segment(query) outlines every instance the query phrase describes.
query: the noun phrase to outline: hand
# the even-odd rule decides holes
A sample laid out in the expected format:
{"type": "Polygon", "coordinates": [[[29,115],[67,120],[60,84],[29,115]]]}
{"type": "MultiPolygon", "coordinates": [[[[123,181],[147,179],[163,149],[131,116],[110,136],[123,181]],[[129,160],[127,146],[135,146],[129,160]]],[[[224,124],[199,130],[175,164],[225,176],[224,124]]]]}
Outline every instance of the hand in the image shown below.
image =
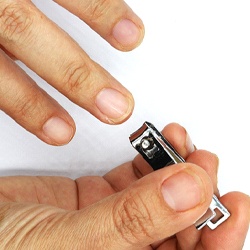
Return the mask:
{"type": "Polygon", "coordinates": [[[231,217],[212,232],[207,226],[200,231],[196,230],[193,224],[207,209],[214,191],[218,196],[217,179],[218,158],[213,154],[203,150],[194,150],[191,141],[184,128],[175,123],[164,127],[163,134],[177,150],[188,162],[172,166],[153,172],[150,166],[138,155],[133,162],[126,163],[114,169],[102,177],[95,176],[81,177],[75,181],[62,177],[9,177],[1,178],[0,185],[0,249],[106,249],[110,250],[141,249],[223,249],[238,250],[242,248],[249,224],[250,218],[250,204],[249,197],[243,193],[234,192],[224,195],[221,200],[231,213],[231,217]]]}
{"type": "MultiPolygon", "coordinates": [[[[69,99],[88,111],[103,122],[113,124],[122,123],[131,115],[134,104],[132,95],[116,80],[106,71],[90,59],[87,55],[73,39],[39,11],[30,0],[0,0],[0,108],[26,129],[48,144],[59,145],[69,143],[75,132],[75,125],[73,120],[65,110],[43,90],[37,86],[33,80],[14,63],[7,54],[21,61],[69,99]]],[[[93,0],[79,1],[56,0],[56,2],[67,9],[87,23],[90,27],[98,33],[114,47],[123,51],[131,50],[141,43],[144,33],[143,23],[122,0],[108,1],[93,0]]]]}

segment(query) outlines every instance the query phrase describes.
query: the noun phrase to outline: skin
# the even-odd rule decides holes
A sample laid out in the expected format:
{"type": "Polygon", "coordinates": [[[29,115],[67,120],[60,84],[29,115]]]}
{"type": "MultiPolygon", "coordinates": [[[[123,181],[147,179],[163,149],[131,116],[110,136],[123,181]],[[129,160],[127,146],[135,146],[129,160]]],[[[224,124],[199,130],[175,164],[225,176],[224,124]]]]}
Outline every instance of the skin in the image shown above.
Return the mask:
{"type": "Polygon", "coordinates": [[[73,180],[62,177],[31,177],[27,176],[5,177],[1,178],[0,185],[0,249],[7,249],[144,249],[224,249],[237,250],[242,249],[249,225],[250,219],[250,199],[247,195],[237,192],[228,193],[220,198],[221,202],[226,206],[231,213],[230,218],[213,231],[206,227],[199,231],[192,225],[206,210],[210,203],[213,192],[219,196],[217,184],[218,159],[216,155],[204,150],[196,150],[190,146],[190,139],[184,128],[174,123],[164,127],[163,134],[185,159],[187,163],[171,166],[154,172],[139,155],[132,161],[117,167],[103,176],[86,176],[73,180]],[[194,206],[182,211],[171,209],[162,198],[161,189],[162,184],[165,180],[178,173],[188,173],[193,176],[198,175],[200,182],[200,188],[202,193],[200,201],[194,206]]]}
{"type": "MultiPolygon", "coordinates": [[[[62,145],[68,143],[72,138],[75,132],[75,125],[73,120],[65,110],[45,92],[20,68],[14,63],[12,59],[20,60],[38,75],[72,101],[89,112],[102,122],[113,124],[118,124],[127,120],[133,111],[134,101],[131,93],[106,71],[91,59],[73,39],[44,15],[30,0],[0,0],[0,97],[0,109],[13,118],[16,122],[45,142],[54,145],[62,145]]],[[[89,0],[83,1],[75,0],[71,1],[59,0],[56,2],[80,18],[115,48],[122,51],[130,51],[140,44],[144,35],[144,27],[142,22],[125,2],[121,0],[89,0]]]]}
{"type": "MultiPolygon", "coordinates": [[[[241,193],[228,193],[220,199],[233,215],[214,232],[205,227],[201,232],[196,230],[192,224],[206,211],[214,191],[218,196],[217,179],[218,158],[213,154],[200,150],[192,151],[188,146],[186,131],[175,123],[165,128],[163,133],[189,163],[181,164],[154,172],[139,156],[132,161],[120,166],[103,176],[82,177],[76,180],[60,177],[26,177],[22,176],[10,177],[2,177],[0,181],[0,249],[144,249],[241,249],[249,226],[249,197],[241,193]],[[166,204],[161,191],[165,181],[178,174],[199,180],[200,195],[197,205],[178,211],[166,204]]],[[[73,102],[85,109],[102,122],[116,124],[123,122],[131,115],[134,104],[132,94],[107,72],[93,61],[89,57],[72,38],[53,23],[28,0],[0,0],[0,108],[22,126],[45,142],[54,145],[63,145],[71,140],[75,132],[75,123],[67,112],[32,80],[12,59],[18,59],[73,102]]],[[[102,1],[94,0],[78,1],[57,0],[56,2],[80,18],[114,47],[122,51],[132,50],[141,43],[144,33],[143,23],[122,0],[102,1]]]]}

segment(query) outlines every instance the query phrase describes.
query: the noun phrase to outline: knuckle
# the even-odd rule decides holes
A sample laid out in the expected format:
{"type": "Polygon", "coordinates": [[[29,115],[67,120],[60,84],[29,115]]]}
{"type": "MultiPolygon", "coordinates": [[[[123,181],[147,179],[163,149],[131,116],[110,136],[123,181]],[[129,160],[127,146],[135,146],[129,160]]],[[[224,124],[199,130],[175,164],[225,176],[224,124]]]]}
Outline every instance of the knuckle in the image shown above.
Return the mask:
{"type": "Polygon", "coordinates": [[[92,82],[90,78],[91,72],[87,65],[81,62],[82,63],[74,63],[76,62],[69,64],[63,74],[63,78],[62,82],[64,89],[65,92],[66,90],[66,94],[69,93],[74,94],[72,95],[77,95],[77,93],[80,93],[84,86],[88,89],[86,85],[87,85],[88,82],[92,82]]]}
{"type": "Polygon", "coordinates": [[[0,9],[0,33],[3,38],[10,41],[11,40],[18,40],[25,32],[29,28],[32,23],[32,19],[31,17],[29,8],[26,7],[28,6],[17,1],[15,2],[14,0],[14,3],[5,4],[5,6],[1,6],[0,9]]]}
{"type": "MultiPolygon", "coordinates": [[[[1,202],[0,209],[0,223],[1,227],[0,232],[0,249],[8,249],[6,248],[5,248],[9,240],[9,236],[8,232],[10,232],[8,226],[8,219],[6,219],[8,216],[9,211],[11,208],[11,207],[10,203],[1,202]]],[[[10,222],[9,224],[11,224],[10,222]]]]}
{"type": "Polygon", "coordinates": [[[32,118],[32,124],[35,124],[34,121],[41,117],[42,113],[41,110],[45,107],[42,107],[42,103],[38,95],[34,92],[31,94],[26,94],[24,97],[23,95],[17,98],[18,99],[14,102],[15,118],[16,119],[23,124],[25,124],[29,122],[32,118]]]}
{"type": "MultiPolygon", "coordinates": [[[[87,9],[86,13],[90,13],[90,15],[91,15],[89,20],[92,22],[96,22],[106,16],[108,15],[106,15],[109,11],[111,4],[109,0],[101,0],[97,1],[90,1],[90,3],[87,9]]],[[[113,3],[112,4],[113,6],[113,3]]]]}
{"type": "Polygon", "coordinates": [[[146,205],[142,199],[139,194],[132,194],[128,196],[121,202],[118,201],[116,206],[114,206],[113,215],[114,224],[119,234],[125,241],[131,244],[135,243],[139,240],[146,237],[150,239],[152,238],[151,233],[150,235],[151,230],[154,226],[150,213],[146,205]]]}

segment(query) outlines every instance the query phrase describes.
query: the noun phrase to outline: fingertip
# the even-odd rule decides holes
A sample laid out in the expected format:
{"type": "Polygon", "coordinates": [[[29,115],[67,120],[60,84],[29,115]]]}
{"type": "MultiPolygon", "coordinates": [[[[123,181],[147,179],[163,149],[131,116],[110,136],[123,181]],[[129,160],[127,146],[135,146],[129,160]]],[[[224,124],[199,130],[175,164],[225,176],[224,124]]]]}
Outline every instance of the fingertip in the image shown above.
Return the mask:
{"type": "Polygon", "coordinates": [[[48,119],[44,124],[42,128],[42,130],[41,139],[47,143],[53,145],[57,146],[61,146],[69,143],[72,139],[75,133],[75,127],[74,123],[71,119],[67,119],[57,116],[53,116],[48,119]]]}
{"type": "Polygon", "coordinates": [[[186,172],[181,172],[176,174],[165,180],[162,186],[162,192],[164,199],[168,205],[170,207],[177,212],[184,211],[191,209],[200,204],[202,199],[202,192],[203,188],[201,188],[201,184],[200,186],[201,180],[197,181],[197,176],[192,175],[186,172]],[[187,197],[187,193],[189,193],[188,198],[187,197]]]}
{"type": "Polygon", "coordinates": [[[195,148],[190,136],[186,129],[182,126],[180,124],[176,123],[173,122],[164,127],[162,133],[169,141],[174,147],[181,156],[185,159],[192,153],[195,151],[195,148]]]}
{"type": "Polygon", "coordinates": [[[250,219],[250,196],[241,192],[237,191],[233,191],[221,197],[222,203],[223,201],[228,208],[228,209],[232,211],[231,214],[233,215],[233,219],[237,219],[239,222],[237,223],[241,224],[245,221],[246,222],[247,220],[249,225],[250,219]]]}
{"type": "Polygon", "coordinates": [[[115,89],[111,88],[105,88],[100,91],[96,97],[95,103],[97,107],[102,115],[101,120],[102,120],[107,123],[112,124],[119,124],[127,120],[131,115],[133,111],[134,107],[134,101],[133,97],[129,92],[125,94],[115,89]]]}
{"type": "Polygon", "coordinates": [[[150,176],[148,175],[144,176],[144,181],[148,179],[154,180],[154,183],[161,183],[161,191],[164,199],[172,211],[179,212],[184,212],[196,208],[199,210],[205,210],[212,200],[213,190],[212,184],[210,178],[204,170],[198,166],[194,164],[190,163],[180,163],[163,168],[153,172],[150,176]]]}
{"type": "Polygon", "coordinates": [[[126,19],[119,20],[114,26],[112,31],[112,35],[116,42],[115,42],[114,46],[118,49],[124,51],[129,51],[139,46],[143,40],[145,31],[143,23],[141,21],[137,22],[137,24],[132,20],[128,19],[124,18],[126,19]]]}

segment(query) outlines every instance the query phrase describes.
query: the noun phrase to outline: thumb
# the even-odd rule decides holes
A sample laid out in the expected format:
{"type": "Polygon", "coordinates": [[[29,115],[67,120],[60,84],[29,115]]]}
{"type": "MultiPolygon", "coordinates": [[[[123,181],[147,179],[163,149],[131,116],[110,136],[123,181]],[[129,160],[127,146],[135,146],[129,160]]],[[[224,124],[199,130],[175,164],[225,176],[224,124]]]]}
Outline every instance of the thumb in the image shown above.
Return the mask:
{"type": "Polygon", "coordinates": [[[141,249],[155,242],[170,236],[171,236],[195,223],[206,211],[212,200],[213,190],[211,180],[205,171],[196,165],[186,163],[176,165],[159,170],[147,175],[140,179],[123,191],[112,196],[93,206],[88,207],[83,213],[85,217],[82,221],[88,221],[88,224],[93,226],[90,232],[88,227],[83,227],[80,235],[85,235],[83,240],[85,244],[85,249],[113,249],[117,250],[130,249],[141,249]]]}
{"type": "MultiPolygon", "coordinates": [[[[18,224],[13,228],[14,222],[8,223],[8,225],[12,225],[11,235],[15,235],[15,240],[4,242],[10,246],[25,246],[25,249],[104,249],[113,250],[140,249],[162,239],[170,236],[186,228],[194,223],[207,209],[211,201],[213,191],[210,179],[203,169],[193,164],[185,163],[161,169],[143,177],[124,190],[83,209],[79,211],[70,211],[59,210],[52,212],[54,208],[48,213],[48,207],[42,212],[38,209],[37,216],[28,219],[22,215],[13,214],[13,218],[22,219],[28,223],[20,223],[20,227],[17,231],[18,224]],[[36,222],[34,226],[30,226],[32,222],[36,222]],[[22,236],[18,241],[17,235],[22,236]]],[[[26,215],[35,214],[33,209],[28,210],[33,212],[26,215]]],[[[0,217],[0,224],[4,227],[0,217]]],[[[7,217],[11,220],[11,215],[7,217]]]]}

